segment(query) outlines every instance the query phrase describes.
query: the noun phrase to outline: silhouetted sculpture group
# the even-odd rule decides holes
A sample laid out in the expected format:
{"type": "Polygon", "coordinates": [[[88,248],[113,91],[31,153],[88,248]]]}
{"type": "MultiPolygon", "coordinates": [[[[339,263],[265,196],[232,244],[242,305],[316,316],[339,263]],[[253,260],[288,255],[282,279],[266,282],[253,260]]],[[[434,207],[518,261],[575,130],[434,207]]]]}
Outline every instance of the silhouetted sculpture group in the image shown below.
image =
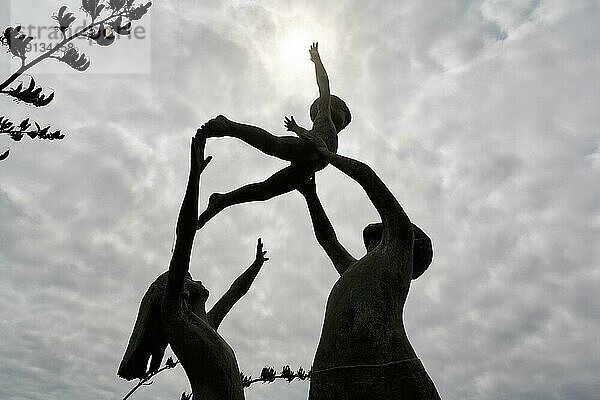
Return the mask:
{"type": "Polygon", "coordinates": [[[235,353],[217,331],[220,323],[236,302],[247,292],[267,258],[259,238],[254,261],[208,313],[205,309],[208,291],[200,281],[194,281],[188,271],[195,233],[220,212],[232,205],[255,201],[263,201],[297,189],[306,200],[316,237],[340,275],[329,296],[320,341],[313,361],[309,400],[439,400],[436,389],[408,340],[403,323],[403,309],[412,279],[419,277],[431,264],[433,253],[430,238],[410,220],[394,196],[369,166],[359,161],[336,154],[338,135],[351,121],[351,114],[343,100],[330,94],[329,81],[315,42],[309,49],[310,57],[315,66],[319,97],[309,109],[313,125],[310,131],[297,125],[293,117],[285,118],[284,127],[298,136],[275,136],[260,128],[231,121],[222,115],[210,120],[197,131],[191,145],[189,180],[177,222],[177,237],[169,269],[152,283],[142,300],[132,335],[118,372],[125,379],[143,378],[158,369],[168,343],[180,361],[190,381],[194,400],[236,400],[245,398],[235,353]],[[204,155],[206,139],[225,136],[235,137],[265,153],[292,163],[264,181],[247,185],[228,193],[210,195],[207,209],[198,217],[199,178],[212,158],[204,155]],[[317,195],[314,174],[330,163],[361,185],[381,217],[381,222],[369,225],[362,231],[367,254],[357,260],[341,245],[317,195]]]}

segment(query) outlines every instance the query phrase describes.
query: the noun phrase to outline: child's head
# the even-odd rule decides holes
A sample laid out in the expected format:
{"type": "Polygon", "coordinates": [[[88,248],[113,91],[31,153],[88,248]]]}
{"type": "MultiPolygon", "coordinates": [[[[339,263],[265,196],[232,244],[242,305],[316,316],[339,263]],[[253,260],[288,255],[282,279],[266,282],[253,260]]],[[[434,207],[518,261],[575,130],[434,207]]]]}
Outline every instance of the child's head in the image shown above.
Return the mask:
{"type": "MultiPolygon", "coordinates": [[[[331,113],[331,117],[334,124],[338,133],[346,127],[351,121],[351,114],[349,109],[345,102],[338,97],[334,95],[330,95],[331,107],[330,105],[331,113]]],[[[318,97],[312,104],[310,108],[310,116],[313,123],[316,118],[318,111],[318,97]]]]}

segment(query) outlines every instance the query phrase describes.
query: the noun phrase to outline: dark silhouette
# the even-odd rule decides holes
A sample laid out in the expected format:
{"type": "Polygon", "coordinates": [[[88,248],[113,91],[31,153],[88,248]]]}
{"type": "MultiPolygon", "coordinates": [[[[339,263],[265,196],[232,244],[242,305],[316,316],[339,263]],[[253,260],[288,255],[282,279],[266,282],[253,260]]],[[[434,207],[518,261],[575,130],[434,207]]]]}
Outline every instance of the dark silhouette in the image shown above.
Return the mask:
{"type": "Polygon", "coordinates": [[[260,377],[253,379],[252,376],[247,376],[242,373],[242,380],[244,388],[251,386],[251,385],[259,382],[264,384],[265,383],[271,383],[278,379],[285,379],[289,383],[296,379],[303,381],[310,378],[310,371],[306,372],[301,366],[296,372],[292,370],[289,365],[284,366],[278,375],[274,368],[265,367],[261,370],[260,377]]]}
{"type": "Polygon", "coordinates": [[[329,296],[320,340],[313,364],[309,400],[361,400],[370,399],[385,400],[410,399],[429,400],[440,399],[437,390],[409,342],[403,323],[403,310],[412,278],[418,277],[429,266],[433,255],[430,238],[411,222],[394,196],[371,168],[362,162],[333,153],[319,136],[309,132],[299,134],[312,145],[320,156],[360,184],[381,216],[382,222],[367,226],[363,233],[367,254],[357,260],[340,244],[316,194],[314,179],[310,179],[298,188],[307,201],[317,240],[329,256],[340,276],[329,296]]]}
{"type": "MultiPolygon", "coordinates": [[[[277,172],[265,181],[247,185],[225,194],[212,194],[209,199],[208,207],[198,218],[198,230],[222,210],[232,205],[255,201],[264,201],[294,190],[298,184],[305,180],[317,171],[323,169],[327,164],[322,161],[307,143],[297,137],[291,136],[277,137],[258,127],[230,121],[225,116],[218,116],[202,126],[199,131],[204,137],[235,137],[269,155],[291,162],[291,165],[277,172]]],[[[345,103],[336,96],[330,95],[329,80],[318,52],[318,44],[314,42],[309,51],[311,60],[315,65],[316,77],[319,90],[319,98],[314,101],[309,110],[313,124],[311,132],[299,126],[293,117],[285,118],[284,123],[288,131],[297,133],[310,132],[321,137],[330,151],[336,152],[338,147],[337,134],[351,122],[351,114],[345,103]]]]}
{"type": "Polygon", "coordinates": [[[60,130],[56,131],[52,131],[50,126],[43,128],[36,122],[31,122],[29,118],[24,119],[18,125],[7,118],[0,115],[0,135],[8,135],[13,140],[18,142],[22,140],[25,135],[32,139],[36,138],[46,140],[60,140],[65,137],[60,130]]]}
{"type": "Polygon", "coordinates": [[[205,307],[209,292],[200,281],[194,281],[188,273],[191,252],[195,234],[198,208],[199,177],[212,158],[204,158],[205,139],[197,137],[192,140],[190,173],[186,191],[177,222],[177,237],[168,272],[161,275],[149,288],[143,299],[129,345],[117,374],[126,379],[145,377],[148,360],[152,357],[149,373],[159,368],[167,342],[180,361],[190,381],[194,398],[211,400],[216,399],[238,400],[244,398],[241,376],[233,350],[217,332],[220,323],[236,302],[247,292],[267,258],[260,239],[258,241],[255,260],[248,269],[235,280],[229,289],[207,314],[205,307]]]}

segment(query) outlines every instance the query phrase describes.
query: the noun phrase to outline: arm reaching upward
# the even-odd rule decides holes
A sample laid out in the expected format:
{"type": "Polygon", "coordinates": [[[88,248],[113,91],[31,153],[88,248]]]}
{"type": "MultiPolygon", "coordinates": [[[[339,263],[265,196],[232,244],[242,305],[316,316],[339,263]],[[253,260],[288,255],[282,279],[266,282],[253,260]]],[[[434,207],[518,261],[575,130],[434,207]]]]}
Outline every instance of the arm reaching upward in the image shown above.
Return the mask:
{"type": "Polygon", "coordinates": [[[339,274],[342,275],[355,260],[338,240],[336,234],[332,225],[324,210],[316,192],[316,188],[313,175],[309,180],[299,186],[298,190],[305,198],[310,214],[316,238],[318,242],[330,258],[339,274]]]}
{"type": "Polygon", "coordinates": [[[325,160],[333,165],[360,184],[381,216],[384,230],[384,240],[388,240],[393,237],[397,237],[402,234],[412,235],[412,225],[408,217],[395,197],[372,169],[366,164],[360,161],[339,155],[329,151],[323,140],[319,137],[311,132],[298,134],[299,136],[306,140],[312,145],[316,152],[322,156],[325,160]]]}
{"type": "Polygon", "coordinates": [[[217,302],[207,314],[209,323],[216,331],[226,315],[237,302],[242,297],[246,294],[262,267],[265,261],[269,259],[265,257],[267,252],[263,250],[263,245],[260,237],[257,244],[256,257],[254,261],[232,284],[230,288],[217,302]]]}
{"type": "Polygon", "coordinates": [[[318,43],[313,43],[309,50],[311,61],[315,64],[315,68],[317,84],[319,89],[319,114],[324,113],[330,116],[330,94],[329,79],[326,71],[320,58],[318,50],[318,43]]]}
{"type": "Polygon", "coordinates": [[[204,158],[204,151],[206,140],[196,135],[192,140],[190,154],[190,171],[186,191],[179,214],[176,230],[176,241],[172,257],[170,262],[165,297],[171,301],[177,301],[183,288],[185,277],[189,269],[189,264],[191,251],[196,230],[196,223],[198,212],[198,204],[199,182],[200,176],[212,158],[211,156],[204,158]]]}

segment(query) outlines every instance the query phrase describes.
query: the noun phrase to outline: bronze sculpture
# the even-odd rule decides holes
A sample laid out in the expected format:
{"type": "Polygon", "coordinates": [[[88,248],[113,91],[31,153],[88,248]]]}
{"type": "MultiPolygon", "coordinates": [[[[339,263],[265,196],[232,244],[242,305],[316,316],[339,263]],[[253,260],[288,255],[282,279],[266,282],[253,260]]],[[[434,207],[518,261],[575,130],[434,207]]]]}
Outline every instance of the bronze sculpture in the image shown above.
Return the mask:
{"type": "Polygon", "coordinates": [[[412,279],[418,278],[430,265],[433,255],[431,240],[422,230],[412,223],[394,196],[373,170],[362,162],[337,154],[337,135],[350,121],[350,114],[344,102],[329,93],[329,82],[315,43],[310,48],[311,59],[314,63],[320,95],[311,107],[312,130],[298,127],[293,117],[284,119],[285,126],[300,137],[276,137],[259,128],[230,121],[221,115],[203,125],[192,142],[190,175],[177,226],[177,240],[169,269],[152,284],[144,297],[130,342],[118,374],[128,379],[145,377],[148,360],[152,358],[149,372],[157,370],[168,342],[183,365],[191,384],[195,399],[236,400],[245,398],[234,352],[217,332],[220,322],[231,308],[248,290],[266,258],[259,238],[255,262],[234,283],[225,296],[207,314],[204,307],[209,292],[188,274],[189,260],[195,232],[226,207],[244,202],[265,200],[296,189],[302,193],[307,203],[316,237],[340,275],[329,296],[320,340],[313,363],[309,400],[437,400],[440,396],[411,345],[404,328],[403,310],[412,279]],[[292,162],[290,166],[278,172],[264,182],[250,184],[226,194],[213,194],[206,209],[197,220],[198,183],[200,175],[211,159],[203,157],[206,137],[234,136],[266,153],[292,162]],[[380,215],[382,222],[368,225],[362,232],[367,254],[357,260],[341,245],[316,193],[314,173],[330,163],[361,185],[380,215]]]}
{"type": "Polygon", "coordinates": [[[234,352],[217,331],[220,323],[236,302],[247,292],[267,258],[260,238],[257,245],[256,257],[251,266],[234,281],[230,288],[207,314],[205,307],[209,292],[200,281],[194,281],[188,273],[191,252],[196,229],[198,206],[199,178],[212,157],[204,158],[205,138],[192,138],[190,172],[186,191],[177,222],[177,238],[168,271],[159,276],[152,284],[144,296],[127,350],[120,365],[118,375],[126,379],[143,378],[149,373],[157,371],[168,343],[184,368],[191,385],[194,399],[219,400],[242,400],[244,396],[240,374],[234,352]],[[151,356],[149,372],[145,369],[151,356]]]}
{"type": "MultiPolygon", "coordinates": [[[[237,138],[267,154],[292,163],[291,165],[277,172],[265,181],[247,185],[225,194],[214,193],[210,196],[208,207],[198,218],[198,230],[222,210],[232,205],[255,201],[264,201],[294,190],[303,181],[326,166],[307,143],[295,136],[277,137],[260,128],[231,121],[223,116],[219,116],[204,124],[199,130],[200,134],[206,137],[221,137],[225,136],[237,138]]],[[[310,113],[313,124],[311,131],[320,136],[334,153],[338,146],[337,134],[351,122],[351,115],[347,105],[338,97],[330,94],[329,79],[318,52],[318,43],[313,43],[309,51],[311,60],[315,65],[316,78],[319,90],[319,98],[314,101],[310,108],[310,113]]],[[[297,134],[308,131],[297,124],[293,117],[283,120],[287,130],[297,134]]]]}
{"type": "Polygon", "coordinates": [[[359,161],[331,152],[321,138],[308,131],[299,135],[310,143],[320,156],[360,184],[381,216],[382,223],[368,225],[364,232],[367,254],[358,260],[352,257],[339,242],[317,196],[313,178],[298,187],[306,199],[317,239],[332,261],[340,276],[329,296],[320,340],[313,364],[309,400],[395,400],[400,399],[429,400],[440,399],[436,389],[413,349],[405,332],[402,315],[411,280],[419,276],[428,267],[433,255],[429,238],[412,223],[394,196],[370,167],[359,161]]]}

